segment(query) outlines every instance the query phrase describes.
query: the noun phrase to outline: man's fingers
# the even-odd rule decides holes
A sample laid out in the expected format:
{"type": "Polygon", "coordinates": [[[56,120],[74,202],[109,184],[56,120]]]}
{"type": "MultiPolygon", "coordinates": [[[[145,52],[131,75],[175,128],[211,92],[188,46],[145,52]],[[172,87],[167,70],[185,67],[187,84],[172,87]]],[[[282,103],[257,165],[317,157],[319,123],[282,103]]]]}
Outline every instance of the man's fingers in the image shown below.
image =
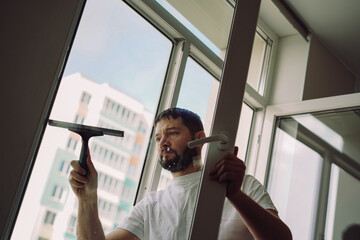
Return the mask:
{"type": "Polygon", "coordinates": [[[236,181],[240,179],[240,178],[243,174],[236,173],[232,172],[225,172],[218,177],[218,181],[222,182],[229,181],[236,181]]]}
{"type": "Polygon", "coordinates": [[[79,188],[84,188],[85,186],[85,184],[77,181],[74,179],[70,177],[69,180],[70,184],[72,188],[77,188],[81,189],[79,188]]]}
{"type": "Polygon", "coordinates": [[[241,168],[233,169],[227,169],[225,166],[217,171],[217,173],[212,175],[213,177],[219,179],[219,180],[222,179],[226,178],[226,180],[235,180],[240,179],[238,178],[242,176],[245,174],[245,170],[241,168]]]}
{"type": "Polygon", "coordinates": [[[70,162],[71,167],[78,173],[84,175],[86,175],[86,170],[83,168],[81,166],[79,162],[75,160],[74,160],[70,162]]]}
{"type": "Polygon", "coordinates": [[[88,169],[91,175],[97,176],[97,172],[95,168],[91,159],[91,157],[89,153],[86,160],[86,161],[88,169]]]}
{"type": "Polygon", "coordinates": [[[88,179],[87,177],[83,175],[78,173],[77,171],[73,170],[70,173],[69,180],[72,181],[74,180],[75,181],[82,183],[88,183],[88,179]]]}
{"type": "Polygon", "coordinates": [[[217,163],[214,168],[216,169],[220,169],[221,167],[225,165],[225,166],[234,167],[246,168],[246,167],[243,161],[242,161],[238,159],[235,160],[231,158],[224,158],[218,162],[217,163]]]}
{"type": "Polygon", "coordinates": [[[225,165],[220,165],[216,168],[211,171],[210,173],[210,177],[213,179],[220,179],[221,176],[225,174],[226,177],[226,174],[232,174],[229,176],[231,176],[235,177],[227,180],[237,180],[237,179],[245,174],[245,166],[236,165],[232,164],[223,164],[225,165]]]}

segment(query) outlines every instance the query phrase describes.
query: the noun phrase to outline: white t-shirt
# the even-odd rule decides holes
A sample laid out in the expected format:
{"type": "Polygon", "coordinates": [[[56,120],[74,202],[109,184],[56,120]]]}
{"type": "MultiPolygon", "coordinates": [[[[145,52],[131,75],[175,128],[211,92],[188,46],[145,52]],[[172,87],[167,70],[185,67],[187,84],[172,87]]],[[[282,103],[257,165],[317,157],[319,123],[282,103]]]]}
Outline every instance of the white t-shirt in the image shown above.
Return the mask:
{"type": "MultiPolygon", "coordinates": [[[[119,227],[128,230],[143,240],[187,240],[192,220],[198,187],[201,176],[202,171],[174,178],[171,184],[164,190],[148,193],[145,198],[133,207],[130,214],[119,227]]],[[[241,239],[254,239],[251,235],[238,212],[226,198],[224,205],[222,220],[220,225],[219,240],[241,239]]],[[[266,209],[272,209],[277,211],[264,187],[253,177],[249,175],[245,175],[241,189],[246,194],[261,206],[266,209]]]]}

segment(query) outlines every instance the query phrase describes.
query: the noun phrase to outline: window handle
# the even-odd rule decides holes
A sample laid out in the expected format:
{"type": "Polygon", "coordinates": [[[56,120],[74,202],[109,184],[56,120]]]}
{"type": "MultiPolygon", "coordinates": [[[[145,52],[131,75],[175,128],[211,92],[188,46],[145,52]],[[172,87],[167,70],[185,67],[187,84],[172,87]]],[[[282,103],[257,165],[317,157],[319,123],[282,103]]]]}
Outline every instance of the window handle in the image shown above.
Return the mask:
{"type": "Polygon", "coordinates": [[[223,150],[223,151],[228,149],[228,136],[225,132],[221,132],[220,134],[207,137],[195,140],[188,142],[188,147],[191,149],[197,147],[206,143],[217,142],[218,142],[218,146],[219,150],[223,150]]]}

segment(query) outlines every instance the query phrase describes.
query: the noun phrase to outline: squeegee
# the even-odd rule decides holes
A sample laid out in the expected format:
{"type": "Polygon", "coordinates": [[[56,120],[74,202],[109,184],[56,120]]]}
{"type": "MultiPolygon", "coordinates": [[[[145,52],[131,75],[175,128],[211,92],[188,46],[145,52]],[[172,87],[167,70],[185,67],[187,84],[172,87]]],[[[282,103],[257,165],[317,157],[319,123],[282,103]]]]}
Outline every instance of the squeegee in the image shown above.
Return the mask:
{"type": "Polygon", "coordinates": [[[82,139],[82,146],[80,155],[79,160],[80,165],[85,169],[87,169],[86,161],[88,154],[88,142],[91,137],[97,136],[110,135],[114,136],[123,137],[124,135],[124,131],[121,131],[117,130],[98,127],[90,126],[79,124],[59,121],[53,120],[49,120],[48,125],[57,127],[66,128],[70,131],[71,131],[80,135],[82,139]]]}

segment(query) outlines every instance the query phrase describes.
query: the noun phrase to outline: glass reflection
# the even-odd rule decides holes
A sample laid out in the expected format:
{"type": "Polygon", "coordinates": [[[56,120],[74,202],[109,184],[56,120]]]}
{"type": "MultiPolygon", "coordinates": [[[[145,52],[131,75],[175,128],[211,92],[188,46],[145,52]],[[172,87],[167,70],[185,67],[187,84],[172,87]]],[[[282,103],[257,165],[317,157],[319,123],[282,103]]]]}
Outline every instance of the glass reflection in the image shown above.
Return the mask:
{"type": "Polygon", "coordinates": [[[222,58],[224,57],[224,53],[227,48],[228,40],[230,32],[234,9],[227,1],[210,0],[204,1],[187,1],[165,0],[156,0],[191,32],[198,38],[210,49],[217,55],[222,58]]]}
{"type": "MultiPolygon", "coordinates": [[[[155,112],[172,47],[172,42],[130,8],[122,1],[108,0],[106,1],[87,1],[75,39],[55,101],[50,118],[58,120],[121,130],[125,130],[125,138],[120,138],[107,136],[94,138],[89,143],[92,159],[98,172],[98,203],[99,215],[106,233],[116,228],[128,214],[133,203],[146,150],[155,112]]],[[[68,181],[71,160],[78,159],[81,146],[80,137],[64,129],[47,127],[43,137],[13,232],[12,239],[76,239],[77,201],[68,181]]]]}
{"type": "Polygon", "coordinates": [[[294,239],[312,239],[314,235],[325,234],[325,239],[341,239],[344,231],[352,224],[360,221],[360,214],[354,209],[359,209],[360,192],[354,189],[359,189],[360,171],[360,152],[359,148],[360,136],[360,119],[359,108],[344,109],[315,113],[281,117],[277,121],[277,126],[275,134],[268,180],[268,189],[279,209],[279,214],[289,225],[292,231],[294,239]],[[318,204],[327,204],[326,222],[314,223],[317,215],[325,214],[316,209],[319,199],[326,199],[318,204]],[[321,171],[324,173],[322,189],[329,184],[329,194],[320,196],[318,190],[320,182],[321,171]],[[331,181],[325,180],[330,174],[327,167],[331,163],[331,181]],[[314,226],[318,226],[317,233],[314,233],[314,226]],[[321,230],[325,225],[325,233],[321,230]]]}
{"type": "Polygon", "coordinates": [[[313,229],[316,213],[318,190],[320,179],[320,172],[323,159],[319,154],[282,130],[278,128],[276,132],[269,177],[268,188],[270,194],[279,211],[279,216],[287,223],[291,230],[294,239],[312,239],[313,229]]]}
{"type": "Polygon", "coordinates": [[[302,125],[328,143],[338,150],[341,151],[343,150],[343,146],[344,142],[342,136],[333,130],[328,126],[316,117],[310,114],[307,114],[303,115],[295,116],[291,117],[293,118],[302,125]]]}
{"type": "Polygon", "coordinates": [[[355,239],[360,236],[359,228],[360,218],[360,192],[355,190],[360,190],[360,180],[355,178],[334,164],[332,163],[329,195],[326,222],[325,235],[325,239],[355,239]],[[352,228],[358,230],[349,230],[352,228]],[[350,236],[354,237],[356,238],[351,238],[350,236]],[[349,232],[353,231],[353,233],[349,232]]]}

